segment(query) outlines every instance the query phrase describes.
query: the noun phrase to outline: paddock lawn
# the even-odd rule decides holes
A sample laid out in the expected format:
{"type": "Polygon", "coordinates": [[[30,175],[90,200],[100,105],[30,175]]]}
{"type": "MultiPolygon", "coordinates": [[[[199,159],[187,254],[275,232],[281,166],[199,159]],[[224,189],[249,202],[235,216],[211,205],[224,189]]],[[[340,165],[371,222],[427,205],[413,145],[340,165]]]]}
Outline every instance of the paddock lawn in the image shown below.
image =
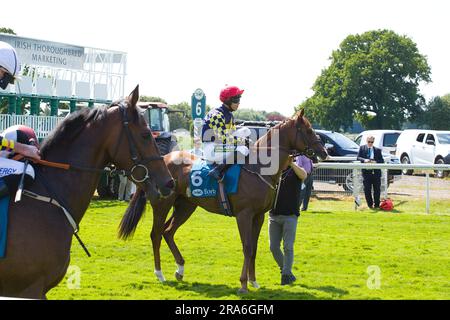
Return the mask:
{"type": "Polygon", "coordinates": [[[209,213],[199,208],[177,233],[176,240],[186,261],[184,282],[177,282],[174,277],[175,265],[174,260],[165,242],[161,245],[162,269],[168,281],[164,284],[159,283],[153,273],[153,257],[149,237],[152,220],[151,207],[147,206],[147,212],[140,224],[133,239],[126,242],[117,239],[117,227],[127,204],[115,201],[93,201],[81,224],[80,234],[93,256],[89,259],[74,238],[72,248],[71,269],[59,286],[48,293],[48,299],[242,299],[450,299],[450,200],[437,200],[431,202],[431,215],[425,215],[425,202],[395,199],[396,207],[394,212],[373,211],[369,209],[354,211],[351,201],[318,199],[313,197],[310,204],[310,211],[302,214],[299,221],[295,251],[294,273],[298,280],[291,286],[281,286],[279,269],[273,259],[268,247],[267,214],[260,238],[256,263],[257,279],[261,286],[259,290],[251,288],[248,295],[237,295],[243,258],[241,246],[235,219],[209,213]],[[78,290],[74,270],[82,270],[78,290]],[[373,271],[379,270],[380,278],[373,271]]]}

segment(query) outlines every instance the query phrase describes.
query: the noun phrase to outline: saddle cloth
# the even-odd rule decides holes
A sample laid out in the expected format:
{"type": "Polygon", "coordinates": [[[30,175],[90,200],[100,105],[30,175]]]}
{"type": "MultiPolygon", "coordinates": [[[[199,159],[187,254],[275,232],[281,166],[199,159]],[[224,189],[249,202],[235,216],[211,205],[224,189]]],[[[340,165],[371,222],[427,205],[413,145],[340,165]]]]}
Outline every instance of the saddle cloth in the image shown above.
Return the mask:
{"type": "MultiPolygon", "coordinates": [[[[11,175],[21,175],[23,172],[24,167],[24,163],[22,162],[0,157],[0,178],[11,175]]],[[[29,164],[26,169],[26,174],[30,176],[34,179],[35,175],[34,168],[29,164]]]]}
{"type": "MultiPolygon", "coordinates": [[[[213,167],[213,165],[204,160],[200,159],[195,161],[192,167],[190,175],[190,190],[193,197],[203,198],[212,197],[216,197],[218,193],[218,184],[217,180],[212,177],[208,176],[208,174],[213,167]]],[[[238,189],[239,179],[241,169],[241,165],[235,164],[230,167],[226,172],[224,179],[224,182],[226,194],[233,194],[237,193],[238,189]]]]}
{"type": "Polygon", "coordinates": [[[5,196],[1,198],[0,199],[0,259],[4,258],[5,256],[6,244],[7,236],[8,218],[9,196],[5,196]]]}
{"type": "MultiPolygon", "coordinates": [[[[0,157],[0,189],[3,192],[6,185],[6,180],[9,180],[8,187],[11,190],[8,192],[12,192],[17,189],[17,185],[23,172],[24,168],[24,163],[22,162],[0,157]]],[[[0,198],[0,259],[5,257],[6,244],[7,238],[8,218],[8,214],[10,197],[9,195],[5,195],[0,198]]],[[[28,163],[26,170],[26,175],[30,177],[33,180],[35,176],[34,168],[28,163]]],[[[25,179],[26,182],[29,178],[25,179]]]]}

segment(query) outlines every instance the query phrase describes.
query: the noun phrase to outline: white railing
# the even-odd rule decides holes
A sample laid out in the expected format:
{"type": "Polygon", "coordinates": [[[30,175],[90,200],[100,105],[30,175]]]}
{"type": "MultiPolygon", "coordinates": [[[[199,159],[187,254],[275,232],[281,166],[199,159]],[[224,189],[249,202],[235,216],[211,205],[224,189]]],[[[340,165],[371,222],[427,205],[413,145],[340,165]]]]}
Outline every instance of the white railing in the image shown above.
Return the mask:
{"type": "Polygon", "coordinates": [[[45,138],[56,126],[60,122],[64,119],[64,117],[48,116],[24,115],[20,115],[0,114],[0,132],[2,132],[9,127],[15,125],[25,125],[30,127],[34,129],[36,133],[37,138],[40,139],[45,138]]]}
{"type": "MultiPolygon", "coordinates": [[[[356,199],[363,190],[361,172],[362,169],[382,169],[382,186],[381,191],[386,199],[387,195],[387,170],[407,170],[411,169],[416,170],[425,170],[426,180],[426,187],[425,191],[426,201],[426,212],[429,213],[430,205],[430,178],[429,180],[430,171],[450,171],[450,165],[448,164],[433,165],[423,164],[388,164],[384,163],[382,164],[378,163],[368,164],[358,162],[346,163],[324,162],[314,164],[314,171],[316,172],[324,169],[335,170],[338,172],[343,172],[347,175],[349,174],[349,170],[351,170],[352,188],[350,191],[356,199]]],[[[319,178],[318,181],[324,181],[319,178]]],[[[450,195],[450,188],[449,193],[450,195]]]]}

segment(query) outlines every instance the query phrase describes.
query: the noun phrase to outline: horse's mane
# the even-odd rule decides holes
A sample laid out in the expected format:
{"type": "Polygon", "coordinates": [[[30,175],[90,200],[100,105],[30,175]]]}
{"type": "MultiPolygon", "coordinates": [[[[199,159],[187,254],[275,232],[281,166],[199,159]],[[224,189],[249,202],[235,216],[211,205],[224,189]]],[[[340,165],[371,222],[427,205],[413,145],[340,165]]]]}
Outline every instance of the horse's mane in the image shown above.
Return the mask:
{"type": "Polygon", "coordinates": [[[267,133],[262,136],[256,141],[255,145],[259,145],[261,143],[265,141],[269,141],[269,139],[271,139],[272,132],[277,129],[279,129],[290,120],[293,120],[291,119],[287,119],[285,120],[284,120],[268,130],[267,133]]]}
{"type": "MultiPolygon", "coordinates": [[[[277,129],[279,130],[281,127],[293,121],[296,121],[299,116],[300,118],[300,112],[298,112],[291,118],[289,118],[284,120],[268,130],[267,133],[262,136],[256,141],[255,145],[259,145],[261,143],[265,141],[270,141],[268,140],[272,138],[272,132],[277,129]]],[[[311,124],[308,119],[304,116],[302,116],[302,121],[306,128],[308,129],[312,128],[311,124]]]]}
{"type": "Polygon", "coordinates": [[[68,116],[60,123],[57,126],[44,141],[40,150],[41,154],[44,158],[48,151],[56,146],[61,146],[68,145],[83,131],[87,124],[96,121],[102,121],[106,116],[106,112],[109,107],[107,106],[100,106],[102,107],[88,108],[84,108],[76,112],[72,113],[68,116]]]}

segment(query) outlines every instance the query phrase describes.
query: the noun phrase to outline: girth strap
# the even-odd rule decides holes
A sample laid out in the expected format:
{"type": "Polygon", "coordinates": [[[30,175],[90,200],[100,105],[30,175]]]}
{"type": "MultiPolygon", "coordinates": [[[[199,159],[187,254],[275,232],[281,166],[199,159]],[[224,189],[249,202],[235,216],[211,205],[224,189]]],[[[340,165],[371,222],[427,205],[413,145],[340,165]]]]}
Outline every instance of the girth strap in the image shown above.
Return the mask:
{"type": "Polygon", "coordinates": [[[47,197],[39,195],[35,193],[28,190],[23,190],[23,195],[25,195],[34,199],[48,203],[52,204],[62,209],[67,219],[72,227],[74,231],[74,233],[77,233],[79,228],[78,227],[78,226],[68,211],[61,205],[60,205],[58,201],[52,198],[47,197]]]}
{"type": "Polygon", "coordinates": [[[88,257],[92,257],[90,253],[81,239],[78,235],[79,227],[70,214],[67,209],[66,209],[56,200],[55,199],[39,195],[35,193],[28,190],[23,190],[22,194],[31,198],[48,203],[52,204],[62,209],[69,223],[72,227],[74,231],[73,233],[76,238],[88,257]]]}

